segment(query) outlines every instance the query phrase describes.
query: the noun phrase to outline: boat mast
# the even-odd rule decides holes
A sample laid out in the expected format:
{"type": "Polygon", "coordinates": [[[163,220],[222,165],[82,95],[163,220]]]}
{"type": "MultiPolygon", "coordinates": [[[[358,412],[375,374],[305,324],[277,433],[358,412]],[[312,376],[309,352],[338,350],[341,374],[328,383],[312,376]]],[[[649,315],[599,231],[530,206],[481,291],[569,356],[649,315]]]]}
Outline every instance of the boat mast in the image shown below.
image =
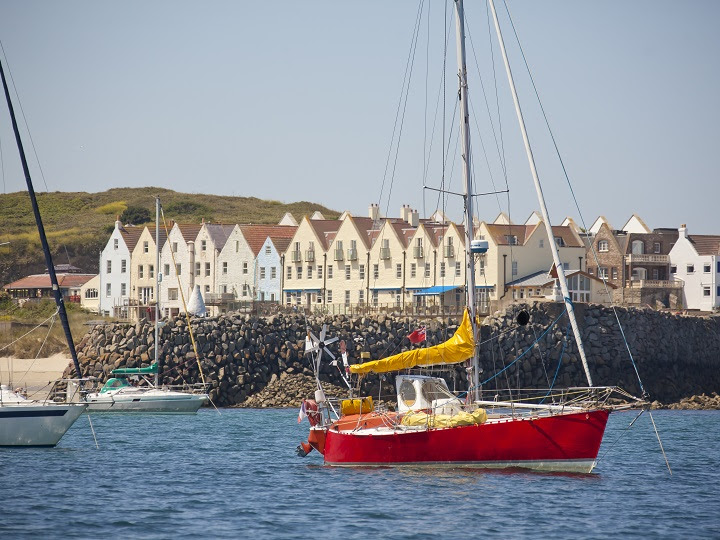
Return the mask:
{"type": "Polygon", "coordinates": [[[75,369],[77,378],[81,378],[81,371],[68,320],[61,289],[58,283],[51,254],[45,233],[31,178],[13,108],[7,83],[1,61],[0,62],[0,74],[16,140],[31,202],[50,278],[55,301],[75,369]]]}
{"type": "Polygon", "coordinates": [[[495,27],[517,115],[531,171],[551,249],[561,289],[584,369],[589,387],[593,385],[590,372],[580,332],[577,323],[563,267],[560,260],[558,248],[556,244],[546,204],[540,183],[534,159],[515,86],[504,43],[495,7],[494,0],[488,0],[492,13],[495,27]]]}
{"type": "MultiPolygon", "coordinates": [[[[474,338],[476,335],[475,272],[475,263],[474,256],[471,251],[471,244],[473,237],[473,199],[472,190],[469,124],[468,91],[466,62],[464,16],[463,0],[455,0],[456,40],[459,87],[459,95],[461,110],[462,159],[463,163],[464,201],[465,250],[467,303],[471,320],[471,324],[474,338]]],[[[475,400],[479,399],[480,394],[479,379],[479,364],[477,352],[477,348],[474,349],[472,361],[472,387],[475,400]]]]}
{"type": "Polygon", "coordinates": [[[155,297],[154,344],[154,362],[157,366],[157,370],[155,374],[155,386],[158,386],[159,378],[159,366],[158,362],[159,356],[159,325],[159,288],[160,256],[159,233],[160,201],[158,196],[156,196],[156,222],[155,233],[156,255],[155,278],[155,289],[154,293],[155,297]]]}

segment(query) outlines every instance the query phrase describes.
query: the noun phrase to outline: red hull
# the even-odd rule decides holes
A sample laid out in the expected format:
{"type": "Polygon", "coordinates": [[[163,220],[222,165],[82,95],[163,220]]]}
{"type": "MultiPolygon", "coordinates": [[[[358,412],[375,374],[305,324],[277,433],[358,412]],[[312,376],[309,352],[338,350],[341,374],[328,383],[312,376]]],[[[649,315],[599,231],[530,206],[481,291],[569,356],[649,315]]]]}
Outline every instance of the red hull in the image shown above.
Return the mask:
{"type": "Polygon", "coordinates": [[[328,430],[324,442],[324,459],[328,465],[388,465],[421,464],[492,467],[525,467],[534,469],[588,472],[594,467],[610,411],[594,410],[594,411],[565,414],[529,419],[518,419],[499,422],[490,421],[484,424],[431,430],[394,432],[389,434],[368,434],[328,430]]]}

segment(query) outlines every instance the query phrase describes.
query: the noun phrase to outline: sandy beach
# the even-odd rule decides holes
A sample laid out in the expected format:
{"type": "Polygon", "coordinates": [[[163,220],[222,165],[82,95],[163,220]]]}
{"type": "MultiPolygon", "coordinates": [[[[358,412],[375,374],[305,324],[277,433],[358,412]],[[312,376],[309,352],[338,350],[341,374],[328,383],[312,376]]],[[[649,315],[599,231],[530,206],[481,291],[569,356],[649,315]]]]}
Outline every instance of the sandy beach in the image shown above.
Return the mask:
{"type": "Polygon", "coordinates": [[[27,389],[28,397],[37,392],[43,393],[49,391],[51,383],[60,378],[70,362],[70,357],[62,353],[58,353],[52,356],[44,358],[29,359],[6,357],[0,357],[0,383],[5,384],[12,384],[13,388],[21,387],[27,389]]]}

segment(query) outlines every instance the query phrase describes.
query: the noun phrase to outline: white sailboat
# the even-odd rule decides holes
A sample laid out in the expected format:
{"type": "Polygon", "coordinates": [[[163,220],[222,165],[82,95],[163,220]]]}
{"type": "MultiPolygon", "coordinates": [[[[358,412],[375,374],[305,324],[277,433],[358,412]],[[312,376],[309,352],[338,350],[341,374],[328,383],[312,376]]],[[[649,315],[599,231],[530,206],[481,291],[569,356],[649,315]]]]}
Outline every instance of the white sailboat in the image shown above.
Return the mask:
{"type": "MultiPolygon", "coordinates": [[[[1,386],[0,391],[0,446],[33,446],[50,447],[55,446],[86,408],[85,404],[65,404],[42,400],[30,400],[16,393],[6,386],[1,386]]],[[[36,199],[4,72],[0,61],[0,74],[11,120],[19,152],[31,202],[53,289],[54,297],[76,371],[80,372],[62,295],[56,276],[52,259],[36,199]]]]}
{"type": "MultiPolygon", "coordinates": [[[[159,279],[159,273],[155,273],[155,316],[154,361],[150,366],[143,368],[121,368],[111,371],[112,376],[99,391],[88,393],[84,398],[90,412],[122,412],[167,413],[196,413],[201,406],[210,400],[203,387],[199,392],[172,389],[159,385],[159,279]]],[[[159,252],[160,254],[159,235],[160,202],[156,197],[156,268],[160,269],[159,252]]]]}

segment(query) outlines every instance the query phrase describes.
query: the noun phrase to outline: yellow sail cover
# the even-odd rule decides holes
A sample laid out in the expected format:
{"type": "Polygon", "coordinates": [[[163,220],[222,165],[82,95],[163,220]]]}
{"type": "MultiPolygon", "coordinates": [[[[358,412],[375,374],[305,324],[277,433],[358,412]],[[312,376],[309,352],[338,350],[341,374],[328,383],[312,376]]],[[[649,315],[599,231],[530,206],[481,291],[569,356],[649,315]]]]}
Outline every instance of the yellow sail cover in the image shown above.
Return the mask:
{"type": "Polygon", "coordinates": [[[394,355],[383,359],[350,366],[351,372],[356,374],[377,373],[382,373],[412,368],[416,366],[426,366],[442,364],[452,364],[462,362],[472,357],[474,352],[475,344],[470,317],[466,308],[461,325],[450,339],[443,343],[432,347],[415,349],[394,355]]]}

